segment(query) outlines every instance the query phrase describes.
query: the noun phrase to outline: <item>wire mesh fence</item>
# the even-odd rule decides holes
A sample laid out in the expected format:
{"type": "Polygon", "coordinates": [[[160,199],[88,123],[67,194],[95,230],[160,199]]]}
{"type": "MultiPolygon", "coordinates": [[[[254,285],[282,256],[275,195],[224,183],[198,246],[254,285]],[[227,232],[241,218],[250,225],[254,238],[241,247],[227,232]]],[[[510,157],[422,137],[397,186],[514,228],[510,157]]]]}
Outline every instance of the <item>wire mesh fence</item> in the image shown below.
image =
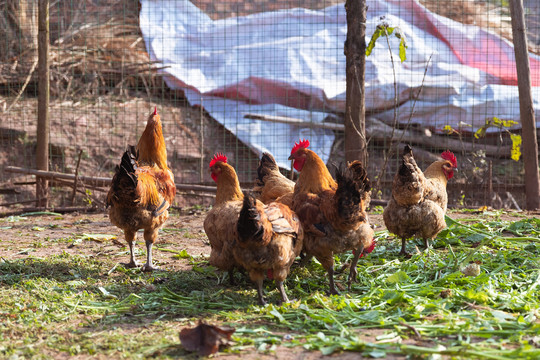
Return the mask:
{"type": "MultiPolygon", "coordinates": [[[[345,35],[343,3],[338,1],[189,0],[87,0],[79,1],[50,1],[50,171],[83,176],[111,177],[125,147],[137,142],[151,110],[157,105],[162,117],[170,164],[178,184],[213,184],[206,168],[214,152],[225,152],[237,171],[244,187],[252,185],[260,152],[266,149],[279,154],[285,173],[289,170],[283,156],[300,137],[308,138],[329,164],[344,162],[344,131],[343,127],[345,79],[343,45],[345,35]]],[[[424,169],[442,150],[450,149],[457,154],[460,172],[448,185],[451,206],[523,207],[524,201],[523,159],[514,160],[519,126],[511,122],[520,119],[514,74],[507,71],[513,55],[505,52],[512,38],[509,10],[504,0],[460,0],[449,3],[443,0],[368,1],[367,42],[378,25],[397,30],[387,38],[379,38],[366,66],[366,130],[369,143],[368,173],[378,186],[372,197],[387,199],[402,145],[412,143],[419,166],[424,169]],[[405,62],[400,62],[398,32],[408,38],[405,62]]],[[[4,0],[0,2],[0,28],[4,35],[0,41],[0,107],[3,119],[0,126],[1,208],[7,210],[28,206],[35,200],[35,176],[5,171],[8,167],[34,168],[37,118],[37,0],[4,0]]],[[[52,203],[56,206],[77,205],[102,207],[107,188],[79,182],[75,192],[71,182],[52,179],[52,203]]],[[[524,0],[533,85],[540,86],[540,64],[535,54],[540,54],[540,7],[535,0],[524,0]]],[[[177,198],[179,206],[210,203],[210,194],[184,188],[177,198]]],[[[540,98],[535,86],[535,100],[540,98]]]]}

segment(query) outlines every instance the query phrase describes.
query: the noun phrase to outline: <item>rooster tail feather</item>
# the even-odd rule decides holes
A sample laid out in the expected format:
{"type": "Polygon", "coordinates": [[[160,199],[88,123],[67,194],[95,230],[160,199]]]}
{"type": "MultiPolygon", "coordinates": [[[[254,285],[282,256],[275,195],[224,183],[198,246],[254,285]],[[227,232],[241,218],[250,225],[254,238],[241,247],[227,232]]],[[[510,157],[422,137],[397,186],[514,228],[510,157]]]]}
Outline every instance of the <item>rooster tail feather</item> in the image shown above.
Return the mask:
{"type": "Polygon", "coordinates": [[[120,164],[116,168],[116,176],[120,178],[126,178],[130,180],[134,189],[137,185],[137,178],[135,172],[138,167],[136,162],[136,158],[135,149],[133,146],[129,146],[122,156],[120,164]]]}
{"type": "Polygon", "coordinates": [[[116,167],[115,174],[112,180],[111,187],[107,196],[107,205],[112,205],[115,201],[129,203],[136,201],[137,197],[136,190],[139,182],[136,173],[138,166],[136,160],[136,156],[134,152],[134,148],[130,146],[124,153],[119,164],[116,167]]]}
{"type": "Polygon", "coordinates": [[[260,185],[264,185],[264,178],[269,174],[280,170],[274,158],[270,153],[264,152],[259,162],[257,170],[257,183],[260,185]]]}
{"type": "Polygon", "coordinates": [[[258,210],[256,200],[254,196],[248,192],[244,192],[243,206],[240,211],[237,226],[238,237],[241,242],[248,242],[249,240],[253,240],[257,242],[263,242],[264,228],[261,221],[261,215],[258,210]]]}

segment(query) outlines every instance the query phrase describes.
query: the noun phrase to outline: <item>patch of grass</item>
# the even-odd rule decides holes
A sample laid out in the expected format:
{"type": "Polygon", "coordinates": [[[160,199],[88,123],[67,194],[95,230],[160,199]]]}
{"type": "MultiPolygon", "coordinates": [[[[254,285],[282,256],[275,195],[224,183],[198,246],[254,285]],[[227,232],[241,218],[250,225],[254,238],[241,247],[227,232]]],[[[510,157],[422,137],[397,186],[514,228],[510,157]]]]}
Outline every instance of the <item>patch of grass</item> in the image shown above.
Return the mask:
{"type": "MultiPolygon", "coordinates": [[[[115,262],[112,255],[88,256],[63,253],[46,258],[28,257],[22,260],[0,259],[0,357],[53,358],[61,356],[146,358],[151,357],[165,358],[190,357],[179,344],[178,333],[181,328],[194,325],[198,319],[235,326],[234,345],[225,351],[236,353],[248,351],[272,352],[278,346],[303,348],[329,354],[340,351],[354,351],[368,357],[384,357],[391,354],[418,356],[443,356],[466,359],[539,359],[540,305],[540,220],[533,218],[509,222],[492,213],[484,218],[462,219],[458,222],[447,217],[448,228],[439,234],[432,249],[416,253],[409,260],[398,257],[400,243],[385,231],[377,232],[378,245],[373,252],[358,263],[359,282],[339,296],[327,296],[328,282],[325,272],[316,260],[304,268],[294,267],[286,282],[292,303],[276,306],[279,295],[272,281],[265,282],[269,306],[257,306],[254,286],[244,275],[236,274],[237,286],[229,286],[227,276],[207,265],[207,259],[158,245],[156,251],[174,252],[177,258],[190,263],[192,271],[161,271],[146,275],[137,269],[127,269],[115,262]],[[470,264],[478,265],[479,271],[476,276],[466,276],[462,270],[470,264]],[[362,334],[377,333],[367,339],[362,334]]],[[[352,254],[335,256],[338,285],[345,285],[352,254]]],[[[421,244],[409,241],[409,252],[421,244]]],[[[90,238],[102,239],[94,233],[90,238]]]]}

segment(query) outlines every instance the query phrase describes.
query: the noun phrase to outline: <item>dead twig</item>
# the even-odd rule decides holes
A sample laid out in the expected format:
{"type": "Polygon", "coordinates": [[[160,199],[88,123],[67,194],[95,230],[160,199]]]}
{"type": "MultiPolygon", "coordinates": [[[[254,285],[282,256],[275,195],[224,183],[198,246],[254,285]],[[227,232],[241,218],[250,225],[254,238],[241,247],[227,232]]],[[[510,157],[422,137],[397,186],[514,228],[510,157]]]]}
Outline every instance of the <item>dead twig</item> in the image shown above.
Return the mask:
{"type": "Polygon", "coordinates": [[[8,113],[12,108],[18,101],[22,95],[30,81],[35,70],[38,64],[38,60],[37,56],[32,65],[24,83],[23,84],[17,95],[13,101],[7,108],[3,113],[8,113]]]}
{"type": "Polygon", "coordinates": [[[77,190],[78,181],[79,167],[83,151],[82,148],[79,152],[78,156],[77,165],[76,163],[75,177],[73,185],[73,190],[71,200],[71,204],[73,207],[75,200],[75,198],[77,190]]]}
{"type": "Polygon", "coordinates": [[[418,330],[414,327],[410,325],[400,321],[399,324],[409,329],[414,332],[414,333],[417,338],[417,339],[421,339],[421,335],[418,330]]]}

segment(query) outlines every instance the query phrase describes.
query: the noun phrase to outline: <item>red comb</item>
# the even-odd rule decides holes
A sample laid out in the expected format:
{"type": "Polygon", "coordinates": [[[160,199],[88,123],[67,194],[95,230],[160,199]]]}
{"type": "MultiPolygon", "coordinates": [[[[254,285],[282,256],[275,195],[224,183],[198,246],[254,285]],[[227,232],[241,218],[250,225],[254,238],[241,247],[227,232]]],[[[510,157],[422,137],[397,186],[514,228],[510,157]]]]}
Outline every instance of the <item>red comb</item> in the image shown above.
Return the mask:
{"type": "MultiPolygon", "coordinates": [[[[371,245],[363,250],[362,254],[360,254],[359,258],[363,257],[364,254],[368,254],[372,252],[374,249],[377,243],[377,241],[373,239],[371,245]]],[[[355,248],[353,251],[354,255],[355,253],[355,248]]]]}
{"type": "Polygon", "coordinates": [[[153,116],[154,115],[158,115],[157,109],[157,105],[154,110],[153,116]]]}
{"type": "Polygon", "coordinates": [[[291,151],[291,155],[293,154],[301,148],[308,148],[310,144],[309,141],[310,140],[305,139],[297,142],[295,142],[295,144],[291,151]]]}
{"type": "Polygon", "coordinates": [[[209,167],[212,167],[215,163],[219,161],[225,163],[227,163],[227,158],[224,154],[220,153],[216,153],[211,161],[209,165],[209,167]]]}
{"type": "Polygon", "coordinates": [[[454,168],[457,168],[457,161],[456,157],[452,152],[447,150],[448,151],[444,151],[441,155],[442,158],[451,162],[454,168]]]}

